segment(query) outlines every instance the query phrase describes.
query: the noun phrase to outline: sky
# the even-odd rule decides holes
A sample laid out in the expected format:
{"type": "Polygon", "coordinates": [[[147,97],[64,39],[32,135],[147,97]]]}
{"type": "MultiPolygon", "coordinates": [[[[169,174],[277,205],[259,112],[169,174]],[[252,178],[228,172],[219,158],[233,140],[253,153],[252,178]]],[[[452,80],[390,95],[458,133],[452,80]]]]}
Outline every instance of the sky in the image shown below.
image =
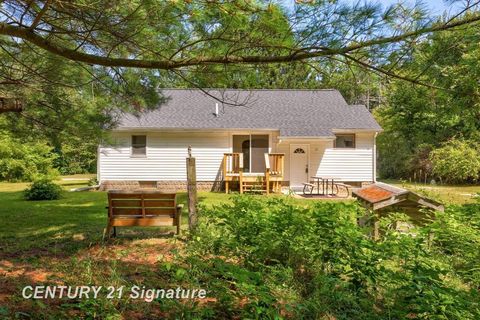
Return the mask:
{"type": "MultiPolygon", "coordinates": [[[[437,15],[441,15],[446,11],[452,13],[456,11],[457,8],[458,10],[458,5],[446,4],[446,2],[442,0],[422,0],[421,2],[425,4],[433,13],[437,15]]],[[[389,5],[400,2],[404,2],[412,4],[413,4],[417,1],[411,0],[373,0],[370,2],[385,3],[386,6],[389,5]]],[[[353,2],[356,0],[345,0],[348,1],[353,2]]]]}
{"type": "MultiPolygon", "coordinates": [[[[449,13],[449,15],[453,14],[458,11],[459,7],[461,7],[461,2],[456,4],[448,4],[443,0],[362,0],[360,1],[364,1],[384,4],[386,6],[400,2],[409,4],[413,4],[420,1],[422,3],[428,8],[429,8],[434,15],[441,15],[445,12],[449,13]]],[[[286,7],[292,6],[295,0],[280,0],[284,4],[288,6],[286,7]]],[[[360,0],[343,0],[345,2],[349,2],[354,3],[360,0]]]]}

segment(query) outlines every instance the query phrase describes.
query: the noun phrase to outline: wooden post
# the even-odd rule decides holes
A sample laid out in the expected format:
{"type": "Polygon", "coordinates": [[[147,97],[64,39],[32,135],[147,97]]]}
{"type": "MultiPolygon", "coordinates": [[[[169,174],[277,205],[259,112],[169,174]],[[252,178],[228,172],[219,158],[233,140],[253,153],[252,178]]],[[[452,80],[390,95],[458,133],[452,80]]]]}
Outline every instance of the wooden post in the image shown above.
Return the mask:
{"type": "Polygon", "coordinates": [[[186,159],[187,173],[187,188],[188,196],[187,194],[188,202],[189,224],[189,229],[192,230],[196,227],[197,223],[197,194],[196,173],[196,169],[195,158],[192,157],[191,152],[191,145],[188,148],[188,158],[186,159]]]}

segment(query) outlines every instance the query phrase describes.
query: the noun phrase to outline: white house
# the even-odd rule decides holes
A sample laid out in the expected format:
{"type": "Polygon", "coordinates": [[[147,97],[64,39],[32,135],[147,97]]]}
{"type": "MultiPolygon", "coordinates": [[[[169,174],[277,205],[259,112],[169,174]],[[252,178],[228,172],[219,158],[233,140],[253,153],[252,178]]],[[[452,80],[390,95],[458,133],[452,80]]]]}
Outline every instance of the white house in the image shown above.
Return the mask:
{"type": "Polygon", "coordinates": [[[161,91],[167,100],[156,109],[139,115],[124,114],[120,117],[118,126],[111,134],[111,139],[98,147],[98,179],[104,189],[126,187],[152,187],[176,189],[186,188],[186,161],[188,146],[191,146],[192,154],[196,159],[198,185],[205,190],[222,186],[232,164],[225,161],[228,155],[241,154],[241,173],[246,176],[264,176],[266,168],[271,166],[265,154],[282,155],[282,182],[284,186],[296,187],[310,180],[312,176],[331,177],[346,183],[375,182],[376,160],[375,137],[382,129],[364,105],[349,105],[337,90],[227,90],[170,89],[161,91]]]}

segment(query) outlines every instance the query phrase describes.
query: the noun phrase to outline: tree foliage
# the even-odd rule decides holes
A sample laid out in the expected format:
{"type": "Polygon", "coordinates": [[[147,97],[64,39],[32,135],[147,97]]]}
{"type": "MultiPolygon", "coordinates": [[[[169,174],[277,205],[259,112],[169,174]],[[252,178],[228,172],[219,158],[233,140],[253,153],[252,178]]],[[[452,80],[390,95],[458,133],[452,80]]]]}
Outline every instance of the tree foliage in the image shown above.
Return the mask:
{"type": "MultiPolygon", "coordinates": [[[[139,68],[168,70],[207,65],[247,64],[251,65],[313,60],[319,58],[346,59],[358,65],[417,83],[422,81],[398,74],[391,69],[383,71],[380,62],[385,53],[411,48],[412,43],[426,34],[474,23],[480,20],[477,14],[467,16],[459,15],[440,21],[429,19],[421,6],[408,7],[403,5],[396,5],[387,7],[360,1],[350,4],[344,1],[328,1],[318,0],[283,8],[281,2],[261,1],[123,1],[112,3],[108,1],[87,1],[67,3],[54,1],[5,1],[1,8],[0,34],[23,39],[18,43],[25,50],[31,50],[33,46],[74,61],[114,68],[139,68]],[[377,61],[363,61],[354,55],[363,50],[377,53],[377,61]]],[[[467,11],[475,6],[467,4],[467,11]]]]}
{"type": "Polygon", "coordinates": [[[477,144],[472,145],[470,141],[454,140],[450,140],[442,146],[432,151],[430,155],[433,167],[433,173],[441,177],[446,181],[451,182],[476,181],[480,179],[480,146],[477,144]]]}
{"type": "MultiPolygon", "coordinates": [[[[386,103],[375,111],[385,131],[379,138],[379,167],[383,177],[412,177],[414,171],[421,170],[432,174],[429,152],[438,148],[444,148],[434,154],[441,154],[448,149],[454,154],[460,155],[466,145],[476,145],[480,140],[480,93],[477,80],[480,74],[480,66],[478,58],[480,54],[478,26],[462,30],[435,34],[419,45],[417,50],[405,65],[404,73],[421,73],[433,85],[449,89],[441,90],[410,85],[400,82],[395,82],[388,86],[386,93],[386,103]],[[451,142],[447,148],[441,145],[457,137],[457,143],[451,142]]],[[[450,179],[457,181],[474,178],[472,174],[463,175],[458,172],[450,179]]],[[[438,167],[435,173],[447,178],[447,171],[438,167]]],[[[453,169],[461,158],[451,159],[449,166],[453,169]]],[[[471,169],[475,170],[475,162],[470,162],[471,169]]]]}
{"type": "Polygon", "coordinates": [[[46,143],[36,142],[25,143],[19,140],[6,136],[0,138],[0,180],[15,181],[30,181],[40,176],[56,174],[52,166],[56,157],[51,148],[46,143]]]}

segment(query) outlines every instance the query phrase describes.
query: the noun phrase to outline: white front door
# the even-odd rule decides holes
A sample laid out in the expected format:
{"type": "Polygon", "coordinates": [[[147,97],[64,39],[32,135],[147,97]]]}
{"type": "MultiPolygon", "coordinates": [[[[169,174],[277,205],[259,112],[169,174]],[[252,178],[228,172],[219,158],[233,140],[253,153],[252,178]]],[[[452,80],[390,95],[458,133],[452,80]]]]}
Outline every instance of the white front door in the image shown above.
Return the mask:
{"type": "Polygon", "coordinates": [[[302,183],[309,181],[308,172],[309,146],[304,144],[290,144],[290,187],[297,187],[302,186],[302,183]]]}

